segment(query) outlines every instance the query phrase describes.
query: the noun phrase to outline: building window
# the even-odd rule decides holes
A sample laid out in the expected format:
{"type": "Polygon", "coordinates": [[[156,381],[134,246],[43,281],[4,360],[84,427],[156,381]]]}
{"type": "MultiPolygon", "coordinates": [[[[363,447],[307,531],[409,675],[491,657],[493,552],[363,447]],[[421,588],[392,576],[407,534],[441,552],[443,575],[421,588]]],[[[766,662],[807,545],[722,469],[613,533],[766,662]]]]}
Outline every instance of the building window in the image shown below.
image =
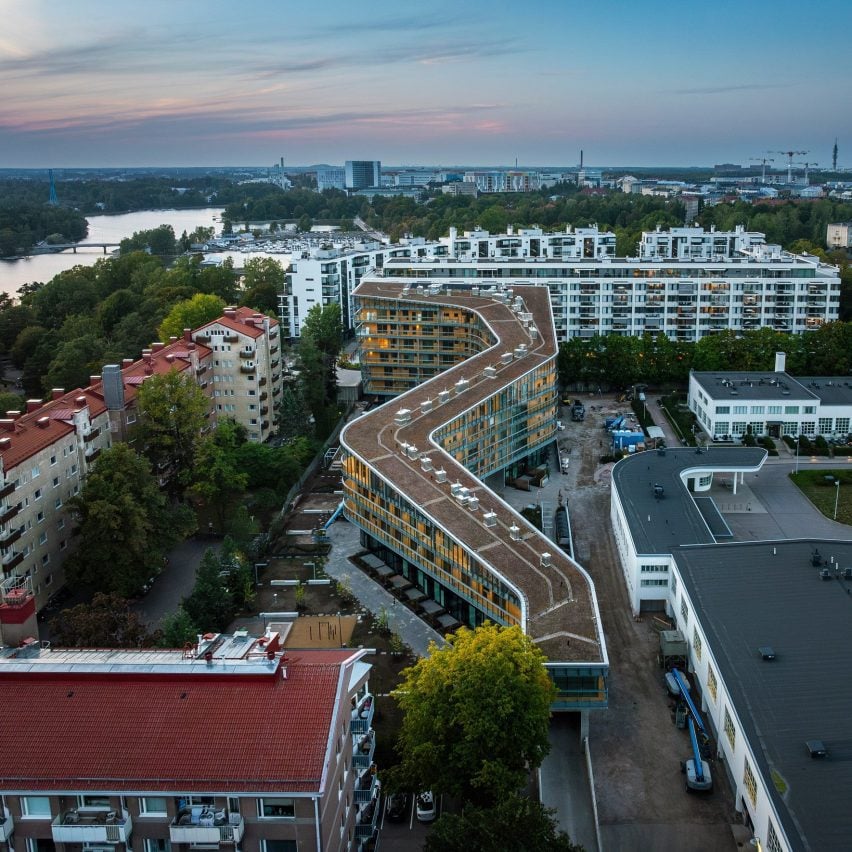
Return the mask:
{"type": "Polygon", "coordinates": [[[789,415],[794,414],[799,415],[799,406],[795,405],[795,406],[790,405],[784,407],[784,413],[789,415]]]}
{"type": "Polygon", "coordinates": [[[54,477],[52,481],[52,484],[54,488],[59,486],[60,481],[60,477],[54,477]]]}
{"type": "Polygon", "coordinates": [[[714,702],[717,700],[717,690],[718,686],[715,674],[711,666],[708,666],[707,686],[714,702]]]}
{"type": "Polygon", "coordinates": [[[838,433],[843,434],[848,434],[850,429],[850,418],[837,418],[835,422],[835,428],[838,433]]]}
{"type": "Polygon", "coordinates": [[[60,518],[57,522],[57,528],[58,530],[62,530],[64,528],[65,524],[65,520],[64,518],[60,518]]]}
{"type": "Polygon", "coordinates": [[[663,578],[657,579],[651,578],[649,579],[642,579],[640,583],[640,587],[668,587],[668,578],[663,578]]]}
{"type": "Polygon", "coordinates": [[[50,464],[51,466],[56,464],[57,462],[57,457],[55,454],[50,457],[50,464]]]}
{"type": "Polygon", "coordinates": [[[769,852],[782,852],[781,844],[776,831],[770,819],[768,822],[767,835],[767,843],[766,847],[769,852]]]}
{"type": "Polygon", "coordinates": [[[716,406],[715,412],[717,415],[724,414],[730,414],[730,408],[729,404],[724,406],[716,406]]]}
{"type": "Polygon", "coordinates": [[[167,811],[167,802],[165,797],[140,797],[140,813],[147,815],[166,815],[167,811]]]}
{"type": "Polygon", "coordinates": [[[732,753],[735,749],[736,737],[736,729],[730,715],[728,708],[726,706],[724,716],[724,723],[723,727],[731,748],[732,753]]]}
{"type": "Polygon", "coordinates": [[[23,817],[36,818],[50,818],[51,814],[50,801],[49,797],[45,796],[23,796],[21,799],[21,812],[23,817]]]}
{"type": "Polygon", "coordinates": [[[36,489],[34,493],[33,498],[34,500],[38,500],[42,498],[42,493],[41,489],[36,489]]]}
{"type": "Polygon", "coordinates": [[[47,540],[47,533],[43,531],[40,535],[39,538],[39,545],[42,545],[46,544],[47,540]]]}
{"type": "Polygon", "coordinates": [[[683,619],[684,625],[688,622],[689,610],[684,597],[681,601],[681,605],[680,609],[681,615],[683,619]]]}
{"type": "Polygon", "coordinates": [[[816,425],[814,421],[809,421],[801,423],[801,433],[807,436],[811,436],[815,435],[815,425],[816,425]]]}
{"type": "Polygon", "coordinates": [[[693,649],[697,660],[701,662],[702,656],[702,652],[703,648],[701,639],[697,631],[697,627],[694,627],[693,632],[693,649]]]}
{"type": "Polygon", "coordinates": [[[742,405],[734,405],[733,408],[733,414],[737,415],[743,415],[748,413],[748,406],[742,405]]]}
{"type": "Polygon", "coordinates": [[[642,573],[664,572],[668,572],[669,568],[669,565],[641,565],[640,569],[642,573]]]}
{"type": "Polygon", "coordinates": [[[102,809],[111,810],[111,805],[109,796],[90,795],[82,795],[78,797],[78,806],[82,808],[102,809]]]}
{"type": "Polygon", "coordinates": [[[673,575],[672,578],[671,591],[672,595],[672,599],[676,599],[675,598],[677,591],[677,577],[673,575]]]}
{"type": "Polygon", "coordinates": [[[294,799],[290,798],[271,798],[267,797],[262,799],[258,799],[258,815],[262,818],[294,818],[295,814],[294,799]]]}
{"type": "Polygon", "coordinates": [[[793,421],[789,422],[784,422],[783,427],[783,433],[786,435],[796,436],[799,434],[798,429],[798,423],[793,421]]]}
{"type": "Polygon", "coordinates": [[[165,838],[144,838],[144,852],[170,852],[171,846],[170,841],[165,838]]]}
{"type": "Polygon", "coordinates": [[[744,762],[744,776],[743,780],[745,788],[747,789],[752,804],[755,805],[757,796],[757,784],[747,757],[744,762]]]}
{"type": "Polygon", "coordinates": [[[40,468],[37,464],[31,468],[30,477],[34,479],[40,476],[40,468]]]}
{"type": "Polygon", "coordinates": [[[36,519],[37,517],[37,523],[40,523],[44,521],[44,512],[40,510],[37,514],[36,519]]]}
{"type": "Polygon", "coordinates": [[[768,414],[774,415],[782,414],[782,406],[778,405],[768,405],[767,410],[768,414]]]}
{"type": "Polygon", "coordinates": [[[818,425],[819,433],[823,435],[832,433],[833,418],[818,418],[818,425]]]}
{"type": "Polygon", "coordinates": [[[802,406],[802,413],[806,415],[812,415],[816,413],[816,406],[802,406]]]}
{"type": "Polygon", "coordinates": [[[764,414],[764,405],[755,405],[751,407],[751,415],[760,414],[764,414]]]}
{"type": "Polygon", "coordinates": [[[61,497],[57,497],[55,501],[55,509],[60,509],[62,505],[62,502],[61,497]]]}
{"type": "Polygon", "coordinates": [[[714,434],[719,435],[728,435],[730,431],[730,421],[716,421],[714,432],[714,434]]]}
{"type": "Polygon", "coordinates": [[[731,435],[741,436],[745,434],[746,432],[747,425],[745,421],[732,421],[731,435]]]}

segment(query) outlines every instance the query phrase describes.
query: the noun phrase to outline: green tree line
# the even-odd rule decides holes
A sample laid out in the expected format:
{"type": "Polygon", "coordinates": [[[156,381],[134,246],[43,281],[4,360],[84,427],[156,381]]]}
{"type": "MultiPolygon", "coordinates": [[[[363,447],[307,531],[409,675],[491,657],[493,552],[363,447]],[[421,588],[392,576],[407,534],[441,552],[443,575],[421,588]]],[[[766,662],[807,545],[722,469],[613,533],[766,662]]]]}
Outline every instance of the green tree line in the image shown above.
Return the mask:
{"type": "Polygon", "coordinates": [[[45,240],[56,243],[72,242],[81,240],[88,234],[88,224],[83,215],[73,209],[32,201],[13,201],[6,198],[0,205],[0,258],[26,254],[38,243],[45,240]]]}

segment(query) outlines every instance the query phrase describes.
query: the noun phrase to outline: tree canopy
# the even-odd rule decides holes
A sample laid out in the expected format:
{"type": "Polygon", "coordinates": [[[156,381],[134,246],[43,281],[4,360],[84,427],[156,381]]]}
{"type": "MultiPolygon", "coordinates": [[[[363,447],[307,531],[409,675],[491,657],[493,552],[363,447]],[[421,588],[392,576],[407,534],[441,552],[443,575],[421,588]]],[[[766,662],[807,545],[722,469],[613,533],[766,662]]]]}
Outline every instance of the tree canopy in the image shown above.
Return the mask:
{"type": "Polygon", "coordinates": [[[126,444],[118,443],[103,452],[86,479],[80,494],[70,500],[69,504],[79,520],[79,541],[77,551],[67,560],[66,571],[69,581],[91,588],[128,597],[138,594],[145,582],[161,570],[164,550],[192,529],[194,522],[190,514],[178,507],[169,508],[147,461],[126,444]]]}
{"type": "Polygon", "coordinates": [[[261,258],[251,258],[245,262],[242,285],[243,289],[241,304],[261,312],[276,312],[278,308],[278,295],[283,289],[285,278],[284,270],[281,264],[273,258],[261,258]]]}
{"type": "Polygon", "coordinates": [[[406,789],[430,789],[451,795],[481,807],[489,807],[524,788],[531,771],[538,767],[549,750],[548,725],[555,688],[545,669],[543,652],[517,627],[501,627],[488,623],[474,630],[460,629],[443,649],[432,646],[430,654],[403,672],[403,680],[395,695],[404,716],[398,743],[401,762],[395,773],[396,782],[406,789]]]}
{"type": "Polygon", "coordinates": [[[151,647],[158,641],[158,634],[149,632],[137,614],[131,611],[127,600],[118,594],[98,592],[89,603],[83,603],[65,610],[50,622],[52,644],[61,647],[107,648],[128,648],[151,647]]]}
{"type": "Polygon", "coordinates": [[[163,342],[168,342],[171,336],[181,337],[185,328],[194,329],[221,316],[226,305],[224,300],[216,295],[201,293],[196,293],[190,298],[176,303],[164,318],[159,328],[159,339],[163,342]]]}

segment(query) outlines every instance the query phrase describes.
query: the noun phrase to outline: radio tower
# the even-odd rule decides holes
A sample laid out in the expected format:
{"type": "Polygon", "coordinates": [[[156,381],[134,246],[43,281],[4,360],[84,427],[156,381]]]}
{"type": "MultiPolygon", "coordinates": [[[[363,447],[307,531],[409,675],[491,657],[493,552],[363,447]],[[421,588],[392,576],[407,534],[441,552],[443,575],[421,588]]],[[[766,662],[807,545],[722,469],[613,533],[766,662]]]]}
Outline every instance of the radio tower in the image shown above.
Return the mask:
{"type": "Polygon", "coordinates": [[[52,169],[49,169],[49,198],[48,203],[55,206],[59,204],[54,180],[53,171],[52,169]]]}
{"type": "Polygon", "coordinates": [[[836,172],[837,170],[837,161],[838,151],[837,138],[835,138],[835,142],[833,147],[832,162],[833,165],[832,170],[836,172]]]}

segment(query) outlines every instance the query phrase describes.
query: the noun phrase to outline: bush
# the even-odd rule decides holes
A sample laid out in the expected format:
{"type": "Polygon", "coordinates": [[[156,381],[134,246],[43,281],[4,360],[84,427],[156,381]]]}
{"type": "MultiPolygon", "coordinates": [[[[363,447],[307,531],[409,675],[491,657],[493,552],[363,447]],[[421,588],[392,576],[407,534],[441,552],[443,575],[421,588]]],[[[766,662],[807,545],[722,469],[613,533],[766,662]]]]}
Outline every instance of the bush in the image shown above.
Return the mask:
{"type": "Polygon", "coordinates": [[[757,441],[755,437],[750,433],[748,433],[743,436],[742,444],[746,446],[751,447],[757,447],[757,441]]]}

